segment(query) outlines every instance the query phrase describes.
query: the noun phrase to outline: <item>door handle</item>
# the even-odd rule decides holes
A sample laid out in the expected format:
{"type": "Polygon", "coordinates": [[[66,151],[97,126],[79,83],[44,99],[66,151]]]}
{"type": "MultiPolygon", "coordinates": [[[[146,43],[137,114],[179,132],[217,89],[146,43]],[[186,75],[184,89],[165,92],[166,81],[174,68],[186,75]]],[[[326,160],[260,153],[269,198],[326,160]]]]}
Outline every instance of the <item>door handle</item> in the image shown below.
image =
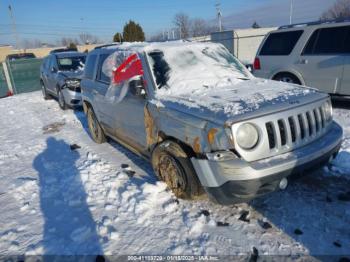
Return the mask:
{"type": "Polygon", "coordinates": [[[98,93],[94,88],[92,92],[94,95],[97,95],[98,93]]]}
{"type": "Polygon", "coordinates": [[[301,59],[297,61],[297,64],[308,64],[308,60],[306,59],[301,59]]]}

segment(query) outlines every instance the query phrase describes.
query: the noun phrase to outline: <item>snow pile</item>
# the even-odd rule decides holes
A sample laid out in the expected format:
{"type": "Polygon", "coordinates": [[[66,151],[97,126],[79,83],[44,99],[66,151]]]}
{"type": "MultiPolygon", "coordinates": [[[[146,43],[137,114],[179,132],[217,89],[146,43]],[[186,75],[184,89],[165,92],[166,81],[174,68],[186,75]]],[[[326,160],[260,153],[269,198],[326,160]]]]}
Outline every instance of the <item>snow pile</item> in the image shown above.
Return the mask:
{"type": "MultiPolygon", "coordinates": [[[[99,145],[92,142],[87,132],[87,123],[83,112],[61,111],[55,100],[43,101],[40,91],[0,100],[0,121],[3,125],[0,131],[0,255],[81,254],[128,255],[132,254],[213,255],[241,255],[248,256],[256,249],[260,255],[340,255],[345,256],[349,254],[350,236],[346,233],[349,223],[350,212],[345,198],[339,196],[349,191],[348,181],[344,179],[345,174],[323,176],[324,172],[320,169],[306,180],[291,183],[285,191],[276,192],[247,204],[219,206],[205,199],[191,202],[176,199],[163,183],[156,180],[150,164],[114,142],[99,145]]],[[[350,114],[348,110],[334,110],[335,118],[344,125],[345,137],[342,152],[349,152],[350,114]]],[[[344,155],[344,162],[350,163],[350,155],[344,155]]]]}

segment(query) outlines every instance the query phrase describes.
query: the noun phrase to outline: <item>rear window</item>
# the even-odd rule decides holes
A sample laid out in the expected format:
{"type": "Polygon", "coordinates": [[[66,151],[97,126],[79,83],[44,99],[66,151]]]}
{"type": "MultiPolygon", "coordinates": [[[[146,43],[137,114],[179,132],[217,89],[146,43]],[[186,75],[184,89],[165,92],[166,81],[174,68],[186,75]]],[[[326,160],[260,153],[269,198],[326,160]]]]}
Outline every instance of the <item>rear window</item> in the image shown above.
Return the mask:
{"type": "Polygon", "coordinates": [[[275,33],[271,33],[266,40],[259,54],[260,55],[276,55],[274,56],[281,55],[289,55],[292,51],[295,45],[299,39],[303,32],[302,30],[297,30],[299,31],[281,32],[275,33]]]}
{"type": "Polygon", "coordinates": [[[348,53],[349,48],[346,42],[346,39],[349,33],[349,26],[344,27],[340,27],[326,28],[316,30],[312,35],[309,40],[304,50],[303,55],[309,55],[314,54],[312,55],[327,54],[335,54],[348,53]]]}
{"type": "Polygon", "coordinates": [[[100,54],[99,62],[98,71],[97,80],[101,81],[105,83],[110,83],[110,77],[103,72],[102,68],[103,64],[107,58],[111,54],[102,54],[101,56],[100,54]]]}
{"type": "Polygon", "coordinates": [[[87,59],[86,66],[85,65],[85,70],[84,74],[85,78],[92,79],[94,78],[94,72],[97,56],[98,55],[89,55],[87,59]]]}

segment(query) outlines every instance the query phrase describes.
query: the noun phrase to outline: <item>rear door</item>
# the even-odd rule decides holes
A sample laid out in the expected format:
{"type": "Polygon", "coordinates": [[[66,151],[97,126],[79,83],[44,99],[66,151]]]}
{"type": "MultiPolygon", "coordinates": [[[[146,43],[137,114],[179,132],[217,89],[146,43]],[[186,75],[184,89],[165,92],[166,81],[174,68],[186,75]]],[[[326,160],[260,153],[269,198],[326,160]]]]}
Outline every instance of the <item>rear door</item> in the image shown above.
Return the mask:
{"type": "Polygon", "coordinates": [[[99,117],[101,123],[107,131],[110,134],[114,135],[115,125],[115,120],[113,116],[112,109],[112,103],[108,100],[106,95],[110,86],[110,77],[105,74],[102,69],[103,64],[106,59],[111,53],[101,53],[98,58],[96,78],[94,85],[93,95],[94,97],[95,109],[99,117]]]}
{"type": "Polygon", "coordinates": [[[57,64],[56,57],[55,55],[51,55],[49,65],[49,67],[47,71],[47,90],[48,88],[50,92],[56,94],[56,83],[58,67],[57,64]]]}
{"type": "Polygon", "coordinates": [[[344,61],[344,57],[343,53],[346,27],[329,27],[315,30],[309,39],[301,55],[295,59],[295,66],[302,75],[307,86],[315,87],[322,91],[329,93],[338,93],[340,88],[344,61]]]}
{"type": "Polygon", "coordinates": [[[49,56],[45,58],[41,67],[41,78],[46,88],[48,88],[48,83],[49,69],[49,65],[51,60],[51,56],[49,56]]]}

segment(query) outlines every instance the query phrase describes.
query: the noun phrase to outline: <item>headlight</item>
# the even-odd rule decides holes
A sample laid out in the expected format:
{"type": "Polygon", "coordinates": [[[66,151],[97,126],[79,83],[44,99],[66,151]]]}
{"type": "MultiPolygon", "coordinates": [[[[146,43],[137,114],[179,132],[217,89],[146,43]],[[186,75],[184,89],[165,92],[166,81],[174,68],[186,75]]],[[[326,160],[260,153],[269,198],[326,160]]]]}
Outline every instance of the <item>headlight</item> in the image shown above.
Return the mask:
{"type": "Polygon", "coordinates": [[[254,148],[257,144],[259,140],[259,133],[257,129],[254,125],[249,123],[244,123],[246,124],[243,124],[237,129],[236,134],[236,140],[239,146],[244,149],[250,149],[254,148]]]}
{"type": "Polygon", "coordinates": [[[80,81],[76,79],[68,79],[66,80],[65,81],[65,82],[68,88],[71,87],[79,87],[80,85],[80,81]]]}
{"type": "Polygon", "coordinates": [[[330,100],[326,101],[323,105],[323,109],[326,121],[330,121],[332,118],[332,105],[330,100]]]}

